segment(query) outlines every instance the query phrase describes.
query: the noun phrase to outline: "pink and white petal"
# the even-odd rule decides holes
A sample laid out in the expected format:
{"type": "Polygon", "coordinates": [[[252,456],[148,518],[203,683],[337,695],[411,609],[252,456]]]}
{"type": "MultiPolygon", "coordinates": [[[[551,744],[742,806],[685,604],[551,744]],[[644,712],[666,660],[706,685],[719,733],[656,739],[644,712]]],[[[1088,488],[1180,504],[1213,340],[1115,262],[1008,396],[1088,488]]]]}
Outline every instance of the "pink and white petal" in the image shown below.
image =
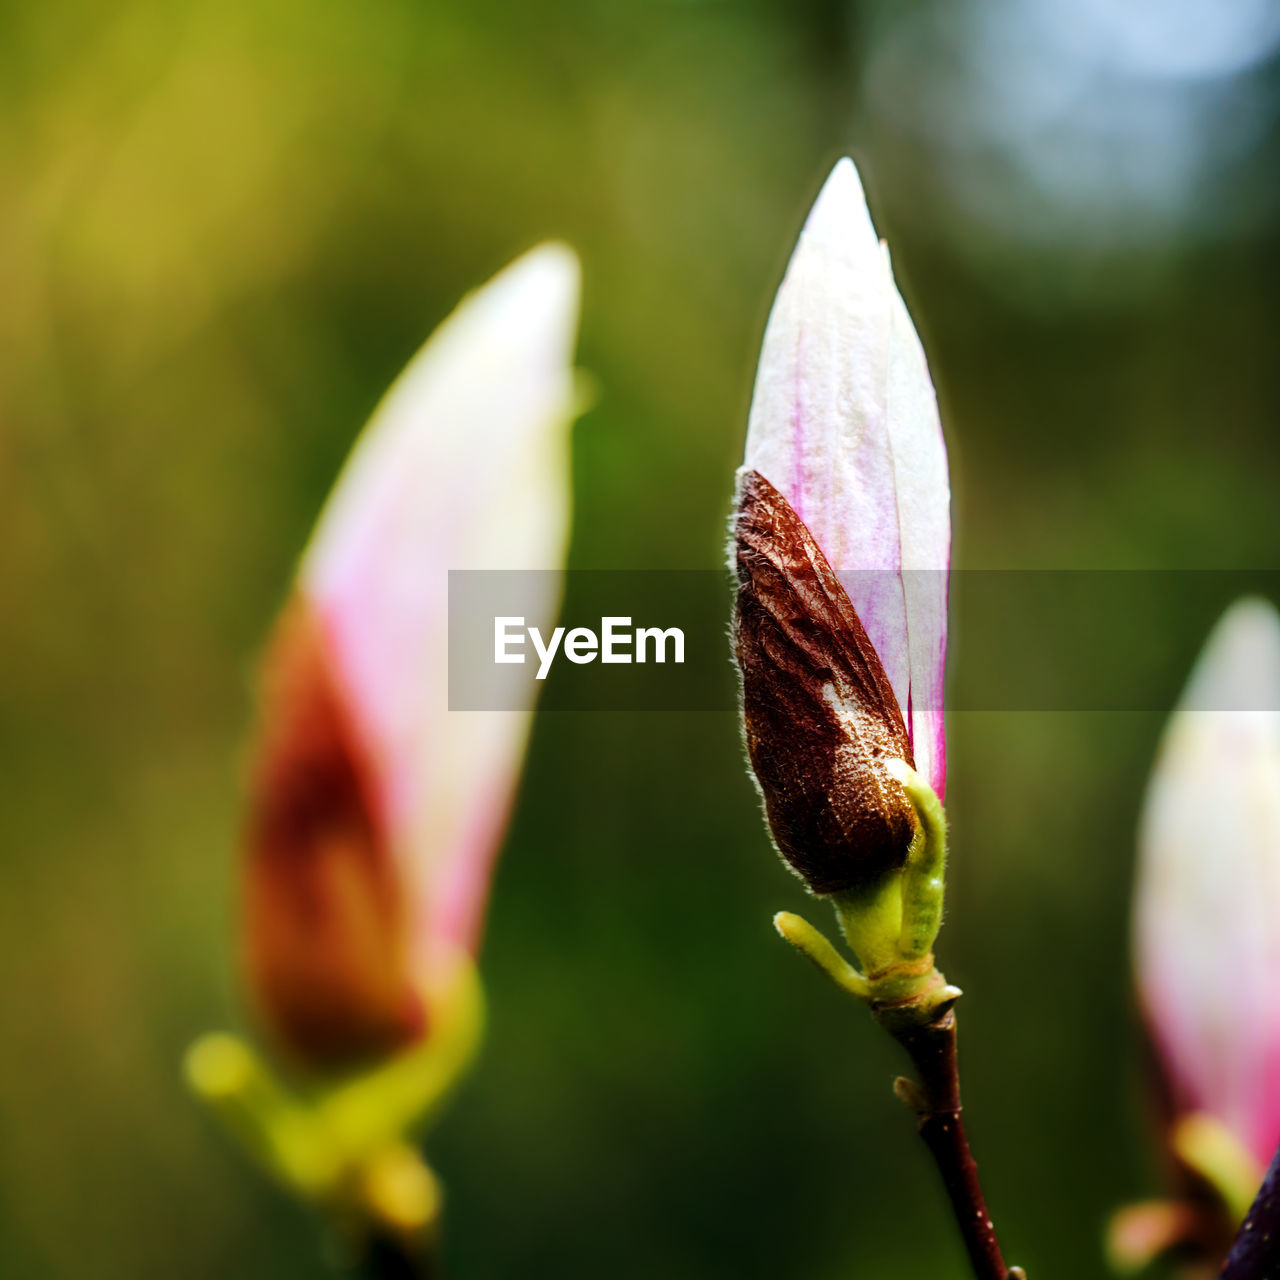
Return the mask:
{"type": "Polygon", "coordinates": [[[846,158],[836,165],[809,214],[776,299],[766,329],[749,418],[744,465],[759,472],[783,493],[843,581],[903,706],[910,671],[899,570],[901,559],[893,457],[886,415],[891,305],[884,261],[855,168],[846,158]]]}
{"type": "Polygon", "coordinates": [[[882,662],[912,734],[917,766],[941,793],[946,774],[942,697],[950,523],[946,451],[924,356],[871,221],[855,167],[846,158],[836,165],[806,222],[768,321],[749,421],[744,467],[760,472],[785,495],[837,571],[882,662]]]}
{"type": "MultiPolygon", "coordinates": [[[[301,565],[300,584],[321,618],[336,666],[372,751],[388,827],[418,898],[414,936],[427,948],[438,924],[452,940],[474,947],[488,884],[490,863],[504,823],[528,729],[529,715],[522,712],[451,712],[448,708],[448,572],[460,569],[555,570],[562,564],[569,522],[568,441],[574,401],[572,351],[577,321],[579,274],[575,256],[561,245],[535,248],[465,300],[432,336],[386,395],[354,450],[301,565]]],[[[558,604],[559,584],[551,573],[528,619],[533,626],[550,624],[558,604]]]]}
{"type": "Polygon", "coordinates": [[[916,770],[928,779],[940,798],[944,796],[946,776],[944,694],[951,531],[948,458],[935,395],[924,352],[902,298],[891,282],[891,330],[887,415],[894,459],[906,621],[910,657],[909,698],[902,708],[912,736],[916,770]]]}
{"type": "Polygon", "coordinates": [[[1265,1166],[1280,1136],[1280,934],[1274,925],[1280,914],[1280,617],[1266,603],[1249,599],[1232,607],[1214,630],[1166,732],[1144,806],[1135,911],[1136,977],[1150,1023],[1180,1107],[1204,1110],[1222,1120],[1265,1166]]]}

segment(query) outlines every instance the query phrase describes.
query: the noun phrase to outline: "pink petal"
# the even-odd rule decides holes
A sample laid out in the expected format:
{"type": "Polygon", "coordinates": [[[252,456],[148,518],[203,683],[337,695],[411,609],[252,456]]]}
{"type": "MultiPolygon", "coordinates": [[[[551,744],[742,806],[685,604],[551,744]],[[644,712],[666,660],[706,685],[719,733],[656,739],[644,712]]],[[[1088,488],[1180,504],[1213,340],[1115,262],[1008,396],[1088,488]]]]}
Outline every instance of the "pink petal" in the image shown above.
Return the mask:
{"type": "Polygon", "coordinates": [[[1135,945],[1138,986],[1179,1107],[1207,1111],[1223,1122],[1266,1165],[1280,1136],[1280,795],[1280,618],[1268,603],[1247,599],[1230,608],[1212,633],[1164,737],[1147,794],[1140,836],[1140,862],[1135,904],[1135,945]]]}

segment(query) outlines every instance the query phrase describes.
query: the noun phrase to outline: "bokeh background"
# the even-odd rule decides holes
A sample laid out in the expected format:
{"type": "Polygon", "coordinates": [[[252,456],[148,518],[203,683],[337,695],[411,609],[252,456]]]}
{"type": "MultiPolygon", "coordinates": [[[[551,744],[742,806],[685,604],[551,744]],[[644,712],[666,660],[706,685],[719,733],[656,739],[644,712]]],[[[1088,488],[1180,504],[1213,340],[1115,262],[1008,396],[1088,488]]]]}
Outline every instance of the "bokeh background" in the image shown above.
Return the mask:
{"type": "MultiPolygon", "coordinates": [[[[587,275],[581,359],[599,384],[599,401],[576,428],[574,565],[584,568],[714,568],[764,319],[803,213],[837,155],[854,154],[932,359],[952,448],[958,566],[990,568],[1275,568],[1280,392],[1280,12],[1265,0],[736,0],[450,0],[58,1],[0,9],[0,1119],[0,1273],[16,1278],[315,1277],[333,1273],[306,1215],[263,1183],[184,1094],[177,1064],[194,1034],[246,1021],[234,974],[234,852],[252,663],[328,485],[378,394],[458,296],[540,237],[562,236],[579,248],[587,275]]],[[[429,1146],[449,1188],[448,1254],[455,1277],[962,1277],[963,1264],[928,1163],[887,1086],[901,1065],[892,1046],[775,940],[770,913],[805,901],[769,851],[729,714],[548,712],[540,718],[496,890],[483,965],[494,1013],[486,1056],[429,1146]]],[[[973,1138],[1009,1254],[1041,1279],[1100,1274],[1099,1229],[1114,1204],[1159,1189],[1142,1103],[1127,975],[1127,905],[1139,792],[1160,728],[1156,690],[1135,688],[1134,712],[967,711],[951,717],[953,864],[943,966],[964,987],[962,1051],[973,1138]]],[[[1137,610],[1095,619],[1138,678],[1146,651],[1192,654],[1211,619],[1190,602],[1153,629],[1137,610]]],[[[956,628],[956,678],[989,659],[956,628]]]]}

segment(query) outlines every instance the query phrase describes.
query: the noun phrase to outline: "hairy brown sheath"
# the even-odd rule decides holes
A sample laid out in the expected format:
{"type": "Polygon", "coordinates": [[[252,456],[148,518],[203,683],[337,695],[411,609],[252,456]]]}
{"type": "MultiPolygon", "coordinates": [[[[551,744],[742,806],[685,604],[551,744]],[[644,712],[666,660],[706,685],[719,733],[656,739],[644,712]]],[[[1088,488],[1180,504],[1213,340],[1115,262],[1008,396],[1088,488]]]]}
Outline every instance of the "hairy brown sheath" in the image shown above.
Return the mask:
{"type": "Polygon", "coordinates": [[[852,890],[904,865],[915,828],[914,812],[902,786],[885,770],[884,761],[899,757],[915,767],[909,738],[894,692],[854,607],[817,542],[784,496],[758,472],[746,471],[740,479],[735,532],[738,586],[733,636],[741,680],[746,744],[776,845],[785,860],[814,892],[824,894],[852,890]]]}
{"type": "Polygon", "coordinates": [[[300,1058],[318,1065],[338,1065],[387,1053],[415,1037],[424,1029],[424,1011],[407,969],[406,904],[385,826],[375,804],[369,763],[328,660],[324,634],[308,605],[298,598],[284,611],[268,649],[263,673],[262,722],[252,776],[244,874],[246,959],[251,990],[275,1033],[300,1058]]]}

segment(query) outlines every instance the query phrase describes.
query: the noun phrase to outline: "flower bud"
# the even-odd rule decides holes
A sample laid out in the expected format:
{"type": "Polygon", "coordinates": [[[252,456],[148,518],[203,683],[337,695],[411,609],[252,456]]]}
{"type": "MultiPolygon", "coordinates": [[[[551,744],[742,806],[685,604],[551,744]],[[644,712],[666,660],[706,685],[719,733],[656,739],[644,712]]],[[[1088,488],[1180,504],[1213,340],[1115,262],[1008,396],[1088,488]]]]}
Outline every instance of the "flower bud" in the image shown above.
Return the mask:
{"type": "Polygon", "coordinates": [[[1259,1177],[1280,1139],[1280,793],[1280,615],[1265,601],[1250,599],[1233,605],[1214,629],[1165,732],[1146,797],[1141,826],[1134,918],[1136,974],[1141,1001],[1165,1076],[1175,1117],[1198,1113],[1213,1117],[1254,1158],[1259,1177]]]}
{"type": "MultiPolygon", "coordinates": [[[[320,1065],[383,1054],[429,1031],[429,992],[447,988],[463,955],[477,948],[492,866],[519,770],[529,719],[527,712],[451,712],[448,707],[448,571],[455,569],[556,569],[562,563],[568,527],[568,429],[573,413],[572,349],[579,291],[576,259],[562,246],[544,246],[526,255],[461,304],[404,371],[366,427],[321,517],[268,653],[251,790],[244,877],[246,958],[250,985],[261,1011],[280,1039],[304,1060],[320,1065]]],[[[532,575],[526,595],[530,623],[549,629],[559,602],[555,574],[532,575]]]]}
{"type": "Polygon", "coordinates": [[[774,838],[784,857],[816,893],[842,892],[868,883],[904,864],[914,829],[910,802],[883,762],[896,756],[913,765],[941,798],[945,782],[945,739],[942,701],[950,540],[949,489],[945,447],[924,355],[892,277],[886,251],[875,235],[853,164],[839,161],[809,215],[768,320],[751,408],[734,530],[739,588],[735,632],[748,749],[774,838]]]}

